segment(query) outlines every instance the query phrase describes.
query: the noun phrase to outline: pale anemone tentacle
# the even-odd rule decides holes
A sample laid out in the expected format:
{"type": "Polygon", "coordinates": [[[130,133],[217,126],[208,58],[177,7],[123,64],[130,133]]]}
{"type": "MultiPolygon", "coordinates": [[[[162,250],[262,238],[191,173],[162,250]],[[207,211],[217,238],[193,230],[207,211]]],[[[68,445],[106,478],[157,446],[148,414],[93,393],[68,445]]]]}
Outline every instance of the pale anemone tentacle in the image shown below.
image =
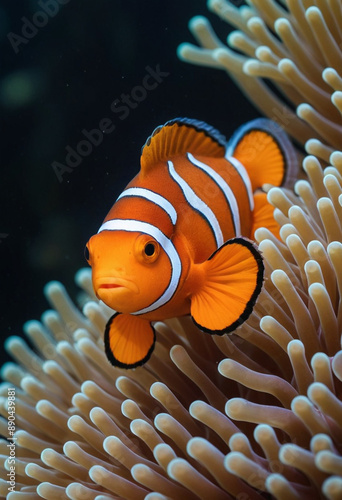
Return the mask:
{"type": "MultiPolygon", "coordinates": [[[[5,346],[16,362],[3,366],[0,405],[0,432],[6,436],[7,390],[13,386],[16,393],[16,492],[8,493],[8,499],[32,498],[155,499],[238,498],[242,495],[259,500],[267,493],[277,500],[317,497],[324,494],[328,499],[338,498],[341,492],[342,390],[342,356],[341,343],[342,301],[341,184],[339,180],[340,155],[336,152],[333,165],[325,170],[316,156],[307,157],[304,162],[309,181],[297,181],[295,192],[271,187],[267,197],[282,218],[281,242],[264,229],[258,229],[256,236],[264,255],[266,272],[265,284],[251,316],[233,335],[218,337],[201,333],[188,317],[155,323],[158,341],[149,363],[135,370],[125,371],[111,366],[104,355],[101,330],[111,312],[92,295],[90,270],[77,273],[77,282],[83,289],[83,315],[72,303],[63,287],[55,282],[44,289],[54,310],[43,315],[43,322],[33,321],[25,324],[25,332],[33,347],[29,348],[24,339],[11,336],[5,346]]],[[[0,442],[2,478],[10,469],[7,440],[0,442]]],[[[0,483],[0,497],[5,498],[9,485],[3,479],[0,483]]]]}
{"type": "MultiPolygon", "coordinates": [[[[62,285],[54,282],[44,289],[53,310],[44,314],[41,322],[28,322],[24,328],[32,348],[19,336],[8,339],[5,346],[16,362],[3,365],[0,392],[0,433],[7,437],[8,389],[14,388],[16,395],[16,489],[9,493],[7,480],[0,479],[0,497],[16,500],[25,498],[111,500],[115,499],[178,500],[250,498],[260,500],[267,494],[278,500],[324,497],[334,500],[342,497],[342,352],[341,348],[342,304],[342,153],[334,150],[341,144],[341,25],[341,14],[336,2],[249,0],[249,6],[236,7],[225,0],[209,0],[209,8],[240,31],[229,36],[228,44],[243,53],[239,54],[222,43],[204,18],[195,18],[190,26],[200,47],[185,45],[180,50],[182,57],[194,63],[225,69],[265,114],[281,123],[299,142],[305,143],[308,155],[302,164],[308,179],[297,182],[294,191],[267,187],[269,200],[275,209],[275,217],[281,225],[281,242],[261,227],[254,235],[264,253],[266,276],[264,286],[249,320],[230,336],[212,337],[199,331],[188,317],[155,323],[158,339],[155,350],[147,365],[125,372],[108,364],[103,350],[102,331],[111,311],[94,297],[89,269],[78,272],[75,280],[82,289],[83,313],[71,301],[62,285]],[[270,78],[277,90],[272,92],[263,78],[270,78]]],[[[0,440],[2,479],[11,471],[7,440],[0,440]]]]}
{"type": "Polygon", "coordinates": [[[297,141],[306,145],[307,152],[327,161],[334,149],[340,147],[342,138],[341,99],[342,82],[341,65],[342,61],[341,40],[341,15],[340,6],[334,2],[319,2],[299,0],[285,0],[282,6],[273,0],[262,1],[248,0],[249,6],[236,7],[227,0],[208,0],[208,8],[237,30],[229,34],[226,45],[218,39],[210,23],[205,17],[197,16],[190,21],[189,28],[199,46],[188,43],[181,44],[178,50],[179,59],[195,64],[215,67],[225,70],[247,96],[261,112],[279,123],[297,141]]]}

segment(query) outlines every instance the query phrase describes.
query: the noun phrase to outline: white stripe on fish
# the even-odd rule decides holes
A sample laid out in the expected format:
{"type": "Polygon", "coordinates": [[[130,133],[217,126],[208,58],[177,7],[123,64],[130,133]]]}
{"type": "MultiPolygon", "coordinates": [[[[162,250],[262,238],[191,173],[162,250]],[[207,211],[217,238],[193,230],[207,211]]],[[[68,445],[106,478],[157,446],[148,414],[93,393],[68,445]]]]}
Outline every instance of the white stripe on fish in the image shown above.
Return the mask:
{"type": "Polygon", "coordinates": [[[175,247],[170,239],[166,237],[160,229],[146,222],[134,220],[114,219],[103,223],[98,232],[99,233],[106,230],[113,231],[119,231],[138,232],[146,234],[155,239],[161,246],[169,258],[171,266],[171,278],[168,286],[165,291],[155,302],[144,308],[138,311],[132,312],[135,315],[148,313],[164,305],[169,301],[170,301],[177,289],[180,280],[182,269],[181,260],[175,247]]]}
{"type": "Polygon", "coordinates": [[[175,171],[172,161],[168,161],[169,172],[171,176],[179,186],[183,192],[184,196],[191,207],[202,215],[207,221],[214,235],[216,241],[216,245],[218,249],[222,245],[224,241],[221,229],[218,221],[215,215],[211,209],[196,194],[186,181],[175,171]]]}

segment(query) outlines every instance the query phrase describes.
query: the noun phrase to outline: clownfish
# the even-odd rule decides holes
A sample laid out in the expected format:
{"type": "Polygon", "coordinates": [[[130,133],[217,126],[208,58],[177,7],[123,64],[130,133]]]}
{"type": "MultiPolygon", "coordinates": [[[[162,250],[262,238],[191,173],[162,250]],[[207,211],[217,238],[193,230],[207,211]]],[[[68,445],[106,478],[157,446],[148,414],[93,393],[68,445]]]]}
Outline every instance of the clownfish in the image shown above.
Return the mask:
{"type": "Polygon", "coordinates": [[[185,118],[176,118],[155,129],[142,148],[141,169],[116,200],[96,235],[91,237],[86,247],[86,257],[92,269],[92,282],[97,297],[115,311],[106,326],[104,335],[105,353],[115,367],[134,368],[145,363],[151,357],[156,338],[152,322],[179,316],[190,315],[201,331],[221,335],[233,331],[249,317],[262,288],[264,273],[263,259],[252,239],[257,228],[266,227],[279,238],[279,228],[273,217],[273,210],[262,187],[265,183],[276,186],[287,185],[294,181],[298,169],[295,151],[289,139],[277,124],[267,119],[257,119],[240,127],[228,142],[218,131],[204,122],[185,118]]]}

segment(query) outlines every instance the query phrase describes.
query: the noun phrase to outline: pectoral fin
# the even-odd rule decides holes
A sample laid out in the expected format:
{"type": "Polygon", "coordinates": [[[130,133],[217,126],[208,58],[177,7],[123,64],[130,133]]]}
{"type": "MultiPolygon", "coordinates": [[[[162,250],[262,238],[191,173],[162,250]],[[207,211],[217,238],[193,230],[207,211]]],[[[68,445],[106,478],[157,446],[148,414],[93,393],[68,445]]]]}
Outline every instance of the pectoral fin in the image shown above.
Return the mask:
{"type": "Polygon", "coordinates": [[[106,326],[104,338],[105,350],[107,357],[111,364],[117,367],[129,369],[137,367],[144,364],[150,357],[153,351],[155,342],[155,332],[150,322],[139,317],[127,314],[115,313],[109,320],[106,326]]]}
{"type": "Polygon", "coordinates": [[[209,333],[220,335],[231,332],[243,323],[250,315],[262,287],[264,271],[264,267],[261,255],[253,243],[245,238],[235,238],[228,241],[222,246],[203,264],[204,282],[198,291],[191,298],[191,315],[194,322],[200,329],[209,333]]]}

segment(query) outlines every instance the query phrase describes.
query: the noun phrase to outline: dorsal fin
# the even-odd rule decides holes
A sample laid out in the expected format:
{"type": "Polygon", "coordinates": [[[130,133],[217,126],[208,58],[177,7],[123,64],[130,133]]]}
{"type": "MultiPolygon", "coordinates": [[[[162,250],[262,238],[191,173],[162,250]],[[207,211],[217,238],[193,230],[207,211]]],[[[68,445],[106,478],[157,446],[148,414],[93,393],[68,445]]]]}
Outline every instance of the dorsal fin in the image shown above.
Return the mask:
{"type": "Polygon", "coordinates": [[[167,122],[162,126],[156,128],[146,142],[142,149],[141,162],[141,169],[143,173],[146,173],[158,163],[169,160],[173,157],[189,152],[195,154],[211,157],[224,157],[226,142],[225,137],[219,133],[216,129],[204,122],[193,119],[185,118],[177,118],[167,122]]]}

